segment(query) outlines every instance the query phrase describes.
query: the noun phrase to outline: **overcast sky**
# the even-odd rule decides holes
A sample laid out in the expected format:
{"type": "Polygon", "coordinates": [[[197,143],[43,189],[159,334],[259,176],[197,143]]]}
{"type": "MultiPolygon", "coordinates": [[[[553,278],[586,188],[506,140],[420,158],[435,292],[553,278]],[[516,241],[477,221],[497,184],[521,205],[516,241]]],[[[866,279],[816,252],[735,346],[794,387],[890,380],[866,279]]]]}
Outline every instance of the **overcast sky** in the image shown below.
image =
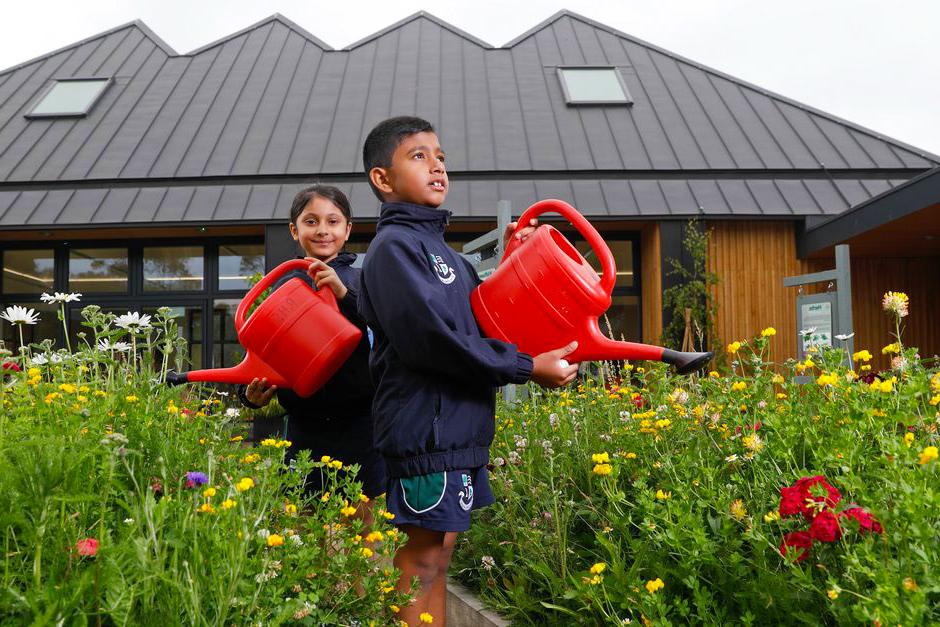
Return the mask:
{"type": "Polygon", "coordinates": [[[753,0],[586,0],[509,2],[505,0],[439,0],[433,3],[348,0],[328,3],[310,0],[4,0],[0,25],[0,68],[6,68],[134,19],[141,19],[179,53],[185,53],[278,12],[286,16],[335,48],[342,48],[419,10],[425,10],[493,45],[500,46],[564,7],[711,67],[933,153],[940,155],[940,56],[937,52],[940,0],[789,0],[785,2],[757,2],[753,0]]]}

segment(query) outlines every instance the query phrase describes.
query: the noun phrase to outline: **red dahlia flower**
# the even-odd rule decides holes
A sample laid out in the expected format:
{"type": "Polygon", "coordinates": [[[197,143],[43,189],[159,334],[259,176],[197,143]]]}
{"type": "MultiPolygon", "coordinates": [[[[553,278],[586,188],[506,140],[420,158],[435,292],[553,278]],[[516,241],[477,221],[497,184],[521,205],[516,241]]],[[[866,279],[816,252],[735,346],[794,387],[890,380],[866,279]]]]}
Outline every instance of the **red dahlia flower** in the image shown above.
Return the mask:
{"type": "Polygon", "coordinates": [[[852,518],[858,521],[861,533],[875,533],[882,534],[884,530],[881,524],[866,510],[860,507],[852,507],[841,513],[840,516],[846,518],[852,518]]]}
{"type": "Polygon", "coordinates": [[[93,538],[83,538],[76,542],[75,548],[79,556],[85,556],[94,557],[97,553],[99,542],[93,538]]]}
{"type": "Polygon", "coordinates": [[[839,525],[836,515],[829,511],[821,511],[813,520],[809,528],[809,532],[813,539],[822,542],[834,542],[842,537],[842,531],[839,525]]]}
{"type": "Polygon", "coordinates": [[[813,541],[813,539],[809,532],[803,531],[797,531],[785,535],[779,549],[781,554],[786,557],[789,551],[791,556],[795,556],[795,561],[798,563],[803,561],[809,557],[810,551],[813,541]]]}
{"type": "Polygon", "coordinates": [[[785,487],[780,489],[781,497],[779,508],[779,512],[782,517],[787,517],[796,515],[802,512],[805,505],[804,497],[802,492],[798,487],[785,487]]]}

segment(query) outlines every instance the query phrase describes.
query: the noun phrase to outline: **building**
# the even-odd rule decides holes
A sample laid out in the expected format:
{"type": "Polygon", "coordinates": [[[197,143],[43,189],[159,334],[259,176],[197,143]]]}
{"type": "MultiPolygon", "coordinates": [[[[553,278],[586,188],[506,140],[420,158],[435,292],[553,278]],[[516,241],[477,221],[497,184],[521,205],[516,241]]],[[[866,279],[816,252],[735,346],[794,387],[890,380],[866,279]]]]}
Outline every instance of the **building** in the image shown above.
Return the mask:
{"type": "Polygon", "coordinates": [[[447,206],[454,214],[449,235],[455,246],[494,227],[497,201],[509,200],[516,214],[536,200],[553,196],[573,203],[601,230],[617,256],[618,280],[610,316],[614,335],[656,342],[662,329],[662,291],[672,283],[665,260],[682,257],[682,225],[699,217],[713,232],[708,266],[720,275],[718,332],[725,340],[747,336],[770,324],[779,328],[776,358],[795,352],[794,290],[782,287],[782,277],[831,265],[831,246],[846,241],[854,246],[857,345],[874,348],[888,342],[877,320],[877,301],[883,289],[906,289],[915,296],[908,332],[926,350],[940,353],[940,342],[925,313],[937,304],[938,157],[744,82],[568,11],[561,11],[502,47],[494,47],[427,13],[420,12],[339,51],[279,14],[187,54],[178,54],[141,22],[132,22],[0,72],[0,305],[25,304],[48,312],[35,332],[43,338],[56,333],[56,318],[37,300],[43,291],[79,291],[89,301],[119,312],[169,305],[177,309],[196,364],[229,365],[239,352],[231,317],[251,274],[296,254],[285,224],[290,198],[307,182],[335,183],[349,193],[356,215],[353,250],[365,250],[379,209],[365,181],[360,160],[361,142],[374,123],[391,115],[416,114],[435,122],[447,151],[451,185],[447,206]],[[912,203],[903,216],[892,210],[901,194],[912,203]],[[902,233],[917,245],[895,241],[902,233]]]}

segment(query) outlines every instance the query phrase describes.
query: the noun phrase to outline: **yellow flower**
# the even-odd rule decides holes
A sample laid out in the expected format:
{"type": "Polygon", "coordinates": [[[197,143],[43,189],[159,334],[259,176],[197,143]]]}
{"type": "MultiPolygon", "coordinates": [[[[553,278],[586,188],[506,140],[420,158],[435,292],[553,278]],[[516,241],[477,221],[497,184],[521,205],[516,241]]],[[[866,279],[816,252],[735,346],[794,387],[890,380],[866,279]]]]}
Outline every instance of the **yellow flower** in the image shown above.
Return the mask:
{"type": "Polygon", "coordinates": [[[818,378],[816,382],[820,387],[828,385],[837,386],[839,381],[838,375],[834,374],[821,374],[818,378]]]}
{"type": "Polygon", "coordinates": [[[732,516],[737,520],[743,520],[747,515],[747,511],[741,499],[737,499],[731,503],[729,510],[732,516]]]}
{"type": "Polygon", "coordinates": [[[827,591],[827,595],[829,599],[833,600],[837,599],[839,595],[839,591],[836,589],[831,589],[827,591]]]}
{"type": "Polygon", "coordinates": [[[130,403],[134,403],[138,401],[138,397],[134,395],[129,395],[125,397],[125,400],[130,403]]]}
{"type": "Polygon", "coordinates": [[[590,569],[591,574],[597,575],[603,573],[606,568],[606,563],[600,562],[594,564],[590,569]]]}
{"type": "Polygon", "coordinates": [[[924,465],[938,458],[938,448],[935,446],[929,446],[924,449],[921,453],[919,461],[919,465],[924,465]]]}
{"type": "Polygon", "coordinates": [[[629,452],[624,455],[625,460],[626,459],[636,459],[637,457],[636,453],[630,452],[629,452]]]}
{"type": "Polygon", "coordinates": [[[203,497],[208,498],[214,497],[216,493],[216,489],[214,487],[210,487],[205,489],[202,493],[203,497]]]}
{"type": "Polygon", "coordinates": [[[720,378],[720,376],[721,376],[719,372],[713,370],[708,373],[709,378],[720,378]]]}
{"type": "Polygon", "coordinates": [[[206,513],[214,513],[215,511],[214,507],[208,502],[204,502],[198,509],[199,512],[206,513]]]}
{"type": "Polygon", "coordinates": [[[940,394],[937,394],[930,399],[929,404],[932,406],[937,406],[940,402],[940,394]]]}
{"type": "Polygon", "coordinates": [[[867,349],[863,349],[863,350],[853,353],[852,357],[853,361],[858,362],[860,361],[865,362],[871,361],[872,357],[871,353],[867,349]]]}
{"type": "Polygon", "coordinates": [[[603,452],[601,453],[597,453],[592,455],[592,461],[597,464],[609,463],[610,460],[607,452],[603,452]]]}
{"type": "Polygon", "coordinates": [[[365,558],[369,558],[373,556],[373,551],[367,547],[362,547],[360,550],[360,554],[365,558]]]}
{"type": "Polygon", "coordinates": [[[107,396],[107,393],[103,391],[99,390],[95,390],[93,393],[94,396],[99,397],[103,397],[107,396]]]}
{"type": "Polygon", "coordinates": [[[671,498],[671,492],[667,491],[663,491],[661,488],[656,491],[655,498],[658,500],[667,500],[671,498]]]}
{"type": "Polygon", "coordinates": [[[742,345],[740,341],[735,341],[729,344],[728,344],[726,349],[727,353],[732,354],[736,354],[740,349],[742,345]]]}
{"type": "Polygon", "coordinates": [[[382,510],[381,513],[382,517],[388,520],[393,520],[396,516],[390,512],[382,510]]]}
{"type": "Polygon", "coordinates": [[[782,400],[788,398],[787,394],[783,393],[778,393],[777,392],[776,397],[778,400],[782,400]]]}
{"type": "Polygon", "coordinates": [[[384,537],[381,531],[372,531],[365,538],[366,542],[372,543],[383,540],[384,537]]]}
{"type": "Polygon", "coordinates": [[[915,437],[913,433],[909,432],[905,434],[904,438],[904,442],[907,447],[910,448],[910,447],[914,441],[915,437]]]}
{"type": "Polygon", "coordinates": [[[76,390],[76,386],[66,383],[58,385],[58,389],[66,393],[74,393],[76,390]]]}
{"type": "Polygon", "coordinates": [[[593,473],[598,475],[605,476],[611,474],[612,470],[612,464],[601,464],[596,464],[593,468],[593,473]]]}
{"type": "Polygon", "coordinates": [[[775,384],[783,384],[785,381],[784,377],[779,374],[775,374],[772,378],[772,383],[775,384]]]}
{"type": "Polygon", "coordinates": [[[255,463],[261,460],[261,456],[256,453],[251,453],[242,458],[240,462],[247,464],[255,463]]]}
{"type": "Polygon", "coordinates": [[[295,515],[298,510],[296,504],[291,503],[287,502],[284,507],[285,512],[289,515],[295,515]]]}
{"type": "Polygon", "coordinates": [[[230,438],[229,441],[235,443],[240,442],[244,439],[242,435],[238,435],[230,438]]]}
{"type": "Polygon", "coordinates": [[[882,348],[882,354],[886,354],[899,353],[900,351],[900,344],[896,342],[886,346],[882,348]]]}
{"type": "Polygon", "coordinates": [[[37,377],[41,375],[41,370],[35,367],[30,367],[27,372],[27,376],[31,378],[37,377]]]}
{"type": "Polygon", "coordinates": [[[276,547],[284,545],[284,537],[280,535],[276,534],[270,534],[267,539],[267,545],[270,547],[276,547]]]}
{"type": "Polygon", "coordinates": [[[359,498],[361,502],[365,503],[369,503],[370,501],[369,497],[363,493],[361,493],[359,498]]]}
{"type": "Polygon", "coordinates": [[[320,500],[325,503],[330,499],[331,495],[332,494],[328,491],[321,496],[320,500]]]}
{"type": "Polygon", "coordinates": [[[883,309],[889,313],[893,313],[899,317],[906,317],[908,313],[909,297],[904,292],[897,292],[889,291],[884,294],[882,302],[883,309]]]}
{"type": "Polygon", "coordinates": [[[244,492],[254,487],[255,485],[254,480],[248,477],[246,477],[239,480],[236,484],[236,489],[240,492],[244,492]]]}
{"type": "Polygon", "coordinates": [[[235,501],[231,499],[225,499],[221,504],[221,509],[226,510],[230,509],[236,505],[236,501],[235,501]]]}
{"type": "Polygon", "coordinates": [[[430,613],[424,612],[419,615],[419,620],[423,623],[429,624],[433,623],[433,617],[430,613]]]}
{"type": "Polygon", "coordinates": [[[393,604],[389,606],[392,612],[394,613],[398,613],[400,612],[400,608],[396,605],[393,604]]]}
{"type": "Polygon", "coordinates": [[[747,384],[743,381],[738,381],[733,383],[732,382],[731,389],[733,391],[739,391],[743,390],[747,388],[747,384]]]}
{"type": "Polygon", "coordinates": [[[743,437],[742,442],[743,446],[750,451],[757,453],[763,449],[765,445],[763,441],[758,434],[754,433],[743,437]]]}
{"type": "Polygon", "coordinates": [[[339,470],[343,468],[343,463],[339,460],[334,460],[328,463],[329,467],[339,470]]]}
{"type": "Polygon", "coordinates": [[[910,577],[906,577],[903,581],[903,587],[908,591],[915,591],[918,589],[918,585],[914,579],[910,577]]]}
{"type": "Polygon", "coordinates": [[[645,587],[650,594],[653,594],[664,587],[664,582],[660,578],[656,578],[656,579],[648,581],[645,585],[645,587]]]}
{"type": "Polygon", "coordinates": [[[332,458],[327,455],[325,455],[321,457],[320,462],[326,464],[330,462],[332,458]]]}
{"type": "Polygon", "coordinates": [[[761,331],[761,336],[764,337],[771,337],[776,335],[776,329],[772,327],[767,327],[761,331]]]}
{"type": "Polygon", "coordinates": [[[763,518],[765,522],[769,523],[780,519],[781,517],[779,511],[773,510],[765,514],[763,518]]]}
{"type": "Polygon", "coordinates": [[[356,512],[356,508],[352,507],[347,504],[347,505],[343,507],[340,511],[343,516],[348,517],[353,516],[356,512]]]}
{"type": "Polygon", "coordinates": [[[275,439],[271,438],[267,438],[263,440],[262,440],[260,444],[261,446],[266,447],[273,447],[277,445],[277,441],[275,439]]]}

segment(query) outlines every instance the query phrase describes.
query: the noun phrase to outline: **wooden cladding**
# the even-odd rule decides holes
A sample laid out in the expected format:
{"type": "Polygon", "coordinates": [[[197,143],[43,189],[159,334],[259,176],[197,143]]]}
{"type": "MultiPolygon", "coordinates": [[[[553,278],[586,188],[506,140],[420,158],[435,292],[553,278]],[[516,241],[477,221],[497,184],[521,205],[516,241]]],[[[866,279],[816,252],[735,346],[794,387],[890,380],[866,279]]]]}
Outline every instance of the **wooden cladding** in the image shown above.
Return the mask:
{"type": "MultiPolygon", "coordinates": [[[[798,260],[795,251],[794,222],[785,221],[711,221],[706,225],[711,232],[707,266],[722,279],[714,292],[718,305],[716,328],[723,345],[715,348],[722,351],[728,342],[756,336],[766,326],[777,328],[777,335],[771,343],[772,359],[779,362],[796,355],[796,327],[795,304],[798,288],[784,288],[782,282],[784,277],[834,268],[834,259],[798,260]]],[[[881,356],[881,348],[893,341],[890,319],[881,309],[881,297],[889,290],[906,292],[911,299],[910,316],[905,321],[902,338],[905,344],[919,347],[922,357],[940,353],[940,325],[935,314],[940,308],[940,257],[887,258],[853,256],[851,261],[855,350],[868,349],[875,358],[872,363],[875,370],[889,367],[888,358],[881,356]]],[[[822,284],[805,289],[806,294],[822,290],[827,287],[822,284]]]]}
{"type": "Polygon", "coordinates": [[[644,343],[659,344],[662,333],[662,268],[659,223],[652,223],[644,226],[641,232],[640,248],[641,260],[641,296],[642,334],[644,343]]]}

